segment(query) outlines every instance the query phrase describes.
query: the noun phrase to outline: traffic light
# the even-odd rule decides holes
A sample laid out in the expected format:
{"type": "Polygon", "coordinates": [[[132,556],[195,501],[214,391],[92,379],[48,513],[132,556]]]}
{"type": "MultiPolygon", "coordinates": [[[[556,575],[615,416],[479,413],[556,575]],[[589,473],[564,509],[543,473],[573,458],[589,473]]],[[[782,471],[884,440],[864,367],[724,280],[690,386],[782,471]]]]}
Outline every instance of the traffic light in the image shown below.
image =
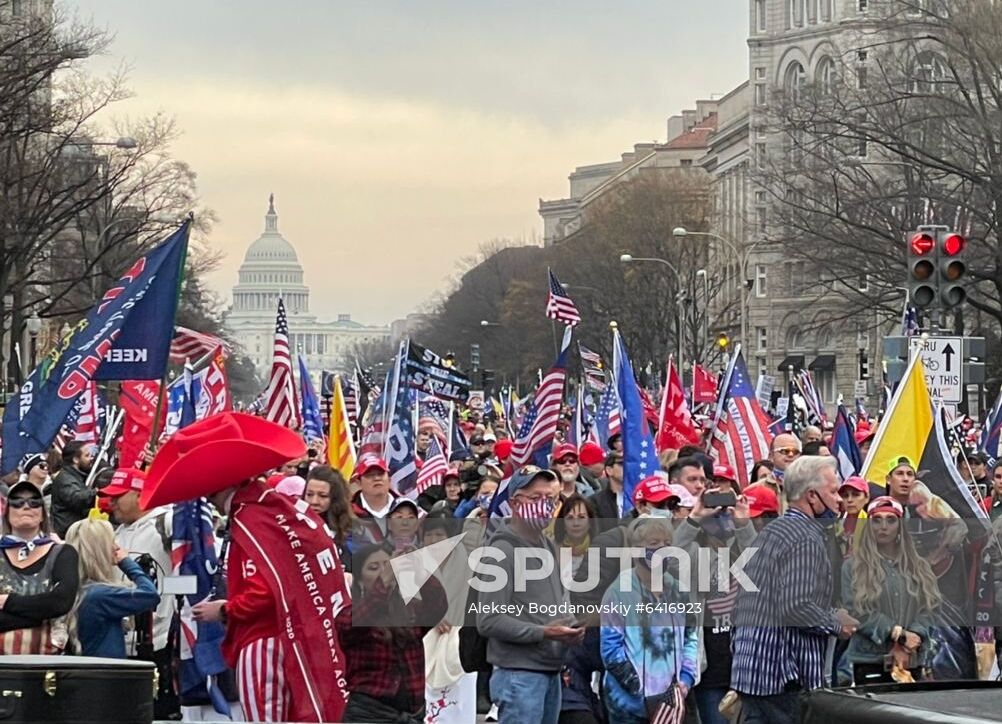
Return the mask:
{"type": "Polygon", "coordinates": [[[716,344],[721,351],[726,350],[730,343],[728,335],[724,332],[719,332],[716,338],[716,344]]]}
{"type": "Polygon", "coordinates": [[[470,346],[470,359],[472,370],[476,372],[479,368],[480,362],[480,346],[476,343],[472,343],[470,346]]]}
{"type": "Polygon", "coordinates": [[[920,229],[910,236],[907,245],[908,286],[910,302],[918,309],[923,309],[931,305],[936,301],[937,293],[936,261],[938,257],[938,245],[932,231],[920,229]]]}
{"type": "Polygon", "coordinates": [[[963,303],[966,299],[967,294],[964,285],[966,269],[965,253],[967,244],[964,237],[954,231],[940,231],[938,235],[938,252],[939,292],[940,304],[943,309],[949,309],[963,303]]]}
{"type": "Polygon", "coordinates": [[[859,350],[859,375],[858,379],[863,380],[869,379],[869,368],[868,355],[866,350],[859,350]]]}

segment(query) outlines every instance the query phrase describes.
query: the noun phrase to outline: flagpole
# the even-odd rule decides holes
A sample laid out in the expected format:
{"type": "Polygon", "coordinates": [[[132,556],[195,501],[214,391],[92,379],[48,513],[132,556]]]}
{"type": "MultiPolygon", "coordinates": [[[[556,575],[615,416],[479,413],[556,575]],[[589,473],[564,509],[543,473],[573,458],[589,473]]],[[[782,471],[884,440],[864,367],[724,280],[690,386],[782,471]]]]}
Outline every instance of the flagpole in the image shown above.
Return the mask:
{"type": "Polygon", "coordinates": [[[713,432],[716,428],[718,424],[722,414],[725,401],[724,398],[729,388],[737,358],[741,351],[740,341],[735,347],[734,353],[728,365],[723,383],[718,389],[718,396],[716,408],[712,425],[710,427],[710,435],[706,441],[706,451],[709,452],[711,448],[713,432]]]}

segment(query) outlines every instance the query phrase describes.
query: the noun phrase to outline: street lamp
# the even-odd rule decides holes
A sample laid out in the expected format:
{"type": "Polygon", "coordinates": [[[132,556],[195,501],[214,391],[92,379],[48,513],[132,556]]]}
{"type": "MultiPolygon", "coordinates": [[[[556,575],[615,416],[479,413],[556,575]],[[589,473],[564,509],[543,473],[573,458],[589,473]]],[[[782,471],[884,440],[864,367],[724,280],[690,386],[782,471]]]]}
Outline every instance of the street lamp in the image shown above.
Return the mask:
{"type": "Polygon", "coordinates": [[[488,327],[500,327],[503,326],[499,323],[486,320],[481,320],[480,326],[485,328],[488,327]]]}
{"type": "MultiPolygon", "coordinates": [[[[620,262],[626,264],[640,262],[649,262],[661,264],[669,268],[675,277],[680,298],[683,293],[683,285],[681,276],[676,267],[668,261],[664,259],[652,257],[635,257],[627,253],[620,255],[620,262]]],[[[677,321],[679,333],[677,341],[678,353],[678,361],[679,369],[683,370],[684,330],[684,306],[679,298],[677,301],[677,309],[678,317],[677,321]]]]}
{"type": "Polygon", "coordinates": [[[34,369],[37,362],[37,341],[42,325],[42,321],[38,315],[37,311],[33,310],[31,315],[26,321],[26,329],[29,336],[29,363],[28,368],[34,369]]]}
{"type": "MultiPolygon", "coordinates": [[[[673,229],[672,235],[677,238],[683,238],[691,236],[712,238],[719,241],[728,247],[739,265],[739,273],[743,285],[747,277],[747,266],[751,253],[760,242],[760,239],[748,245],[743,256],[733,241],[722,236],[711,232],[698,232],[690,231],[683,227],[677,227],[673,229]]],[[[751,290],[741,292],[739,299],[740,325],[740,340],[742,348],[746,347],[747,307],[747,302],[751,290]]]]}
{"type": "MultiPolygon", "coordinates": [[[[703,313],[703,345],[708,342],[709,293],[708,274],[706,268],[697,270],[696,274],[697,278],[702,278],[703,282],[704,298],[703,302],[704,306],[703,313]]],[[[697,347],[702,353],[702,345],[697,345],[697,347]]]]}

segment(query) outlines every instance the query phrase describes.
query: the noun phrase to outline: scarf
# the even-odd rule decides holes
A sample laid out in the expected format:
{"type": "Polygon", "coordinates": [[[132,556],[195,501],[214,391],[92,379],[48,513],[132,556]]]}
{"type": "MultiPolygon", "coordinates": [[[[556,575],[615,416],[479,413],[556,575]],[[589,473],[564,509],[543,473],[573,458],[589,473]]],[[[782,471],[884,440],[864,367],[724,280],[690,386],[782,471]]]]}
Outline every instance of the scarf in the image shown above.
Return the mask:
{"type": "Polygon", "coordinates": [[[33,550],[38,546],[47,544],[52,542],[49,536],[39,536],[31,540],[26,540],[14,535],[10,534],[0,538],[0,549],[6,550],[7,549],[18,548],[17,560],[22,561],[26,560],[33,550]]]}
{"type": "Polygon", "coordinates": [[[590,544],[590,536],[586,534],[583,540],[579,543],[570,545],[571,553],[573,557],[583,556],[588,551],[590,544]]]}

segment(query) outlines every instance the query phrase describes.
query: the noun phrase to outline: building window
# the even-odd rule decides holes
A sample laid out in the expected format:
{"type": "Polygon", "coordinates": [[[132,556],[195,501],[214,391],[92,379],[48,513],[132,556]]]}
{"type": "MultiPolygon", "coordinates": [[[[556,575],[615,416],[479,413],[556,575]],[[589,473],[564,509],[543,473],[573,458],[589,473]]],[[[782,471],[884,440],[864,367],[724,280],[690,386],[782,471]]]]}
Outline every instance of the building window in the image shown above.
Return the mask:
{"type": "Polygon", "coordinates": [[[23,5],[23,0],[12,0],[11,7],[12,8],[11,12],[13,17],[19,17],[23,14],[24,10],[23,5]]]}
{"type": "Polygon", "coordinates": [[[766,84],[762,83],[755,83],[755,106],[764,106],[766,103],[766,84]]]}
{"type": "Polygon", "coordinates": [[[806,19],[808,24],[813,24],[817,22],[818,18],[818,4],[819,0],[807,0],[807,15],[806,19]]]}
{"type": "Polygon", "coordinates": [[[832,0],[821,0],[820,16],[821,22],[828,22],[832,20],[832,0]]]}
{"type": "Polygon", "coordinates": [[[767,286],[766,265],[762,264],[756,264],[755,269],[754,291],[757,298],[764,298],[767,294],[767,286]]]}
{"type": "Polygon", "coordinates": [[[765,32],[767,28],[766,1],[764,0],[755,0],[755,27],[758,33],[765,32]]]}
{"type": "Polygon", "coordinates": [[[859,276],[858,281],[858,291],[863,292],[867,292],[869,289],[869,275],[864,273],[859,276]]]}
{"type": "Polygon", "coordinates": [[[866,13],[868,9],[869,0],[857,0],[857,7],[859,13],[866,13]]]}
{"type": "Polygon", "coordinates": [[[784,90],[791,99],[795,101],[799,100],[805,82],[806,74],[803,65],[794,60],[788,67],[784,75],[784,90]]]}
{"type": "Polygon", "coordinates": [[[832,403],[836,401],[836,378],[834,366],[830,369],[816,370],[813,372],[817,385],[818,390],[824,402],[832,403]]]}
{"type": "Polygon", "coordinates": [[[758,357],[757,360],[758,373],[758,377],[762,377],[764,375],[769,374],[768,370],[767,359],[766,357],[758,357]]]}
{"type": "Polygon", "coordinates": [[[755,144],[756,161],[760,164],[764,164],[766,161],[766,144],[761,142],[755,144]]]}
{"type": "Polygon", "coordinates": [[[759,81],[765,81],[767,76],[767,69],[761,66],[755,68],[755,79],[759,81]]]}
{"type": "Polygon", "coordinates": [[[680,162],[680,166],[684,167],[688,167],[692,166],[692,160],[690,159],[681,159],[680,162]]]}
{"type": "Polygon", "coordinates": [[[822,94],[826,96],[831,95],[834,89],[836,70],[834,61],[829,57],[824,57],[818,65],[816,75],[816,81],[822,94]]]}
{"type": "Polygon", "coordinates": [[[757,345],[756,349],[759,351],[766,351],[768,347],[768,332],[766,327],[756,327],[756,335],[757,345]]]}
{"type": "Polygon", "coordinates": [[[787,28],[799,27],[803,25],[803,4],[804,0],[788,0],[787,5],[787,28]]]}

